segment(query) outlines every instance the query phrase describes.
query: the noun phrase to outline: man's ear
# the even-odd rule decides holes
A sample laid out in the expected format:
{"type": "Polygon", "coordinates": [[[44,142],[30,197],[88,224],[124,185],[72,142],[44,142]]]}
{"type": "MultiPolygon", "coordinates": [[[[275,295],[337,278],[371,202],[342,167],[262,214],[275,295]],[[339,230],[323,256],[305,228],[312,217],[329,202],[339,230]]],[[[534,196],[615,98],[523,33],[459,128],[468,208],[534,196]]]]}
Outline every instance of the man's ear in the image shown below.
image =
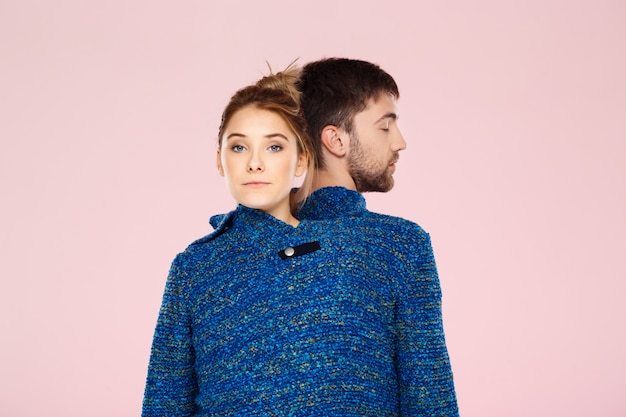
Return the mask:
{"type": "Polygon", "coordinates": [[[217,165],[217,169],[220,175],[220,176],[224,176],[224,172],[223,167],[221,161],[221,157],[220,150],[218,147],[217,152],[217,159],[216,157],[217,165]]]}
{"type": "Polygon", "coordinates": [[[337,127],[332,125],[328,125],[323,128],[321,133],[321,137],[322,143],[327,150],[332,154],[338,157],[342,157],[347,153],[348,139],[344,132],[337,127]]]}

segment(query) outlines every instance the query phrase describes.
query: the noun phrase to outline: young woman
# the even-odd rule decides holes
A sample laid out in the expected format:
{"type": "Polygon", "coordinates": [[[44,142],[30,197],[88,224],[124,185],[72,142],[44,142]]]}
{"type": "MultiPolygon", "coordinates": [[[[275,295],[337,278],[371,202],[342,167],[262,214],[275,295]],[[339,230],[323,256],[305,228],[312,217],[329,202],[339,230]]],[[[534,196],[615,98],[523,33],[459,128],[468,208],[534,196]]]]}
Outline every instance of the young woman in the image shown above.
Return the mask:
{"type": "Polygon", "coordinates": [[[312,158],[310,142],[300,110],[298,93],[294,86],[300,69],[291,66],[287,70],[263,78],[255,84],[239,90],[232,98],[223,112],[218,141],[217,168],[238,205],[236,211],[212,217],[213,233],[193,243],[174,259],[167,282],[153,342],[143,406],[143,416],[247,415],[245,410],[255,410],[254,401],[261,401],[264,387],[256,385],[260,377],[268,377],[279,369],[276,364],[263,362],[267,359],[277,360],[276,356],[263,354],[279,339],[289,317],[280,315],[285,304],[276,294],[295,290],[285,279],[299,279],[292,271],[316,246],[308,241],[307,233],[302,233],[293,214],[297,202],[305,199],[311,187],[312,158]],[[309,171],[297,193],[292,192],[294,179],[309,171]],[[250,395],[251,390],[262,395],[260,399],[250,395]]]}

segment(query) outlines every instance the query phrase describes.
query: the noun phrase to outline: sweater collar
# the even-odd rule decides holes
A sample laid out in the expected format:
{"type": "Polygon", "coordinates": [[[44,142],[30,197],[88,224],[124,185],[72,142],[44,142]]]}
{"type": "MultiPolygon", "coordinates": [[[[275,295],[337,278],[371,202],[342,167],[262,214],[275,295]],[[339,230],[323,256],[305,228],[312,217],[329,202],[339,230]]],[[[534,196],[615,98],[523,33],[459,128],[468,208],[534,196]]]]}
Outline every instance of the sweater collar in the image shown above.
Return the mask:
{"type": "Polygon", "coordinates": [[[294,229],[294,227],[261,210],[250,208],[239,204],[236,209],[228,213],[215,215],[210,218],[210,223],[216,231],[231,227],[235,222],[248,227],[261,229],[274,228],[275,230],[290,229],[294,229]]]}
{"type": "Polygon", "coordinates": [[[354,217],[362,216],[366,211],[366,202],[364,197],[356,191],[350,190],[343,187],[327,187],[316,190],[308,197],[304,205],[297,214],[298,219],[321,220],[327,220],[345,217],[354,217]]]}

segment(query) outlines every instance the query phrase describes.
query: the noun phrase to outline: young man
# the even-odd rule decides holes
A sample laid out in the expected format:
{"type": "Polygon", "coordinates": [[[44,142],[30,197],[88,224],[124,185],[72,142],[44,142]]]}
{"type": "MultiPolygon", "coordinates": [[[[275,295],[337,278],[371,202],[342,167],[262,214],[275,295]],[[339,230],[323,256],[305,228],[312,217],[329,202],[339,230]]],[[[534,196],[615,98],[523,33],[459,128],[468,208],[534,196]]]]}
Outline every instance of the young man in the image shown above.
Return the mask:
{"type": "Polygon", "coordinates": [[[372,327],[387,331],[364,336],[380,346],[391,346],[376,352],[364,352],[375,364],[386,364],[394,369],[380,381],[385,387],[378,399],[385,415],[420,416],[459,416],[451,369],[444,336],[441,312],[441,291],[429,235],[415,223],[400,218],[369,212],[360,193],[371,191],[388,192],[394,185],[393,175],[400,151],[407,146],[396,123],[398,116],[395,104],[400,94],[394,79],[377,65],[364,61],[339,58],[330,58],[307,64],[303,69],[298,87],[302,94],[301,103],[315,150],[317,171],[313,180],[313,192],[298,214],[299,219],[331,220],[340,262],[351,279],[355,294],[371,294],[372,304],[365,309],[372,327]]]}

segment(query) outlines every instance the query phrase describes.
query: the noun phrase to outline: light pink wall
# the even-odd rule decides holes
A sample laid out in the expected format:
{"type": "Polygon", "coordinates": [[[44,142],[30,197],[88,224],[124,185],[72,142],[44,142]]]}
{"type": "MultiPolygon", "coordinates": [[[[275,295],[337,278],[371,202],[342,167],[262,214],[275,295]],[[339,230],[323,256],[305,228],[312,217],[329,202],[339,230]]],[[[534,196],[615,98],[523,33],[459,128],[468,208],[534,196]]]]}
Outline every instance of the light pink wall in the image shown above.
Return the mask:
{"type": "Polygon", "coordinates": [[[139,415],[151,339],[169,262],[193,239],[209,232],[208,216],[234,207],[214,166],[214,139],[222,107],[232,92],[264,74],[266,59],[278,70],[298,56],[302,63],[326,56],[345,56],[376,61],[395,76],[401,88],[400,123],[410,147],[401,156],[395,189],[387,195],[368,195],[370,208],[416,220],[432,234],[444,292],[444,316],[461,411],[464,417],[593,416],[626,416],[625,252],[626,242],[626,4],[619,1],[336,1],[297,2],[289,1],[69,1],[4,0],[0,4],[0,259],[2,267],[0,301],[0,416],[90,417],[139,415]]]}

